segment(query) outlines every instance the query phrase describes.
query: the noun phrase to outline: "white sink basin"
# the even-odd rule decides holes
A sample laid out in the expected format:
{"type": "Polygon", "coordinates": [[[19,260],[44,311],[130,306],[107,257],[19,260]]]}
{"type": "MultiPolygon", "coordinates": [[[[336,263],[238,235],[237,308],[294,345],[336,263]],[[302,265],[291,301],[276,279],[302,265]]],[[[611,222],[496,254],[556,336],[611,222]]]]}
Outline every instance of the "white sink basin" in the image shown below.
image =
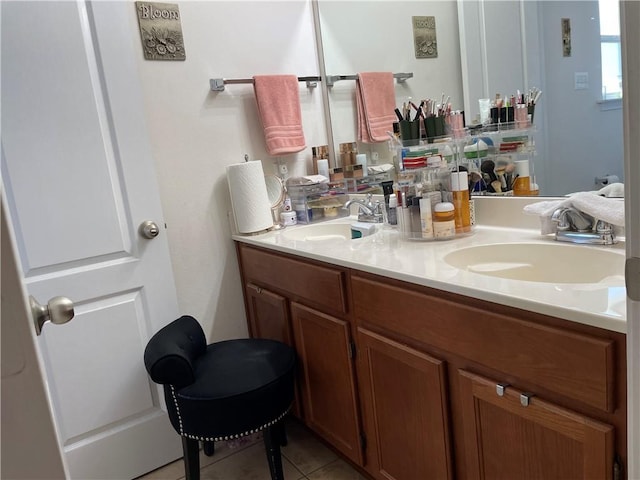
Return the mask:
{"type": "Polygon", "coordinates": [[[326,223],[314,224],[287,228],[280,234],[286,239],[295,241],[316,242],[341,241],[351,240],[351,222],[344,222],[342,223],[326,223]]]}
{"type": "Polygon", "coordinates": [[[608,280],[624,284],[624,267],[625,257],[622,251],[614,251],[603,248],[590,248],[578,245],[522,243],[483,245],[460,249],[446,255],[444,261],[454,267],[476,273],[499,278],[549,283],[571,283],[584,284],[597,283],[608,280]]]}

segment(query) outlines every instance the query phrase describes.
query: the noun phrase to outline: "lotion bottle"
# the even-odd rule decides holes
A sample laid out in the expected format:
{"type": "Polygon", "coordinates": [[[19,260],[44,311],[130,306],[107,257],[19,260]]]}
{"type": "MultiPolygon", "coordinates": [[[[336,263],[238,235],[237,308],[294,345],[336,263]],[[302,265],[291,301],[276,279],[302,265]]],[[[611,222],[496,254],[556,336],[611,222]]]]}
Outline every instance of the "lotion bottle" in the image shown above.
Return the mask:
{"type": "Polygon", "coordinates": [[[453,172],[451,175],[451,180],[453,203],[455,210],[455,223],[456,233],[468,233],[471,229],[471,221],[468,184],[468,172],[463,171],[461,172],[453,172]]]}
{"type": "Polygon", "coordinates": [[[419,199],[420,214],[421,224],[421,232],[422,238],[426,239],[430,239],[434,237],[432,214],[431,201],[428,197],[419,199]]]}

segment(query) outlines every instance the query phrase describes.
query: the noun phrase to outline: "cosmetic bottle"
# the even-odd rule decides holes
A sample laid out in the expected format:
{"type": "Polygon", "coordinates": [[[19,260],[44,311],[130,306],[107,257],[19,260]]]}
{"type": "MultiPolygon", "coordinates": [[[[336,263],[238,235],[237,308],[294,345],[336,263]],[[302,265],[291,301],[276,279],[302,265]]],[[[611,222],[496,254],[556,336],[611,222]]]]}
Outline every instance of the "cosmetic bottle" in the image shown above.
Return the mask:
{"type": "Polygon", "coordinates": [[[529,160],[518,160],[514,161],[515,169],[515,178],[513,184],[513,194],[516,196],[525,196],[530,194],[531,188],[529,172],[529,160]]]}
{"type": "MultiPolygon", "coordinates": [[[[443,201],[442,196],[440,190],[440,184],[437,178],[437,171],[434,171],[432,176],[429,177],[423,186],[423,196],[429,198],[430,200],[432,212],[435,205],[443,201]]],[[[432,172],[428,172],[429,174],[432,172]]]]}
{"type": "Polygon", "coordinates": [[[422,238],[429,239],[434,237],[432,214],[431,202],[429,198],[420,198],[419,203],[420,214],[421,224],[421,234],[422,238]]]}
{"type": "Polygon", "coordinates": [[[284,212],[288,212],[292,211],[292,202],[290,197],[288,193],[285,193],[285,195],[282,206],[282,211],[284,212]]]}
{"type": "Polygon", "coordinates": [[[312,154],[313,174],[319,174],[318,167],[318,161],[322,159],[326,159],[328,163],[328,148],[327,144],[322,146],[318,146],[312,147],[312,154]]]}
{"type": "Polygon", "coordinates": [[[455,223],[456,233],[468,233],[471,229],[471,221],[469,200],[468,179],[468,172],[464,171],[462,172],[455,172],[451,173],[451,187],[453,200],[453,204],[455,209],[455,223]]]}
{"type": "Polygon", "coordinates": [[[422,199],[421,197],[412,197],[411,201],[411,205],[409,208],[410,214],[411,230],[411,236],[419,238],[422,234],[420,203],[422,199]]]}
{"type": "Polygon", "coordinates": [[[402,193],[398,200],[398,223],[401,228],[401,232],[408,237],[411,235],[411,216],[410,207],[413,197],[409,197],[407,193],[403,192],[402,193]]]}
{"type": "Polygon", "coordinates": [[[456,233],[455,220],[455,208],[453,204],[449,202],[441,202],[436,205],[432,214],[433,222],[433,233],[435,239],[449,239],[454,238],[456,233]]]}
{"type": "Polygon", "coordinates": [[[397,198],[395,193],[389,194],[388,207],[388,217],[387,215],[389,225],[396,226],[398,222],[397,211],[397,198]]]}

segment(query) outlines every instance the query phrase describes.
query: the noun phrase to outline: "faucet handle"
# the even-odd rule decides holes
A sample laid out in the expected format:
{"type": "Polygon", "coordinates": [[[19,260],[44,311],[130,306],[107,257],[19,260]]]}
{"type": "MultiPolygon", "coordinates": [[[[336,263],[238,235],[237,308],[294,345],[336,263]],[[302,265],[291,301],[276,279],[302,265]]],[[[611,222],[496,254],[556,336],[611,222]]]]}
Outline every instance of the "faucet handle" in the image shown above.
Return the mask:
{"type": "Polygon", "coordinates": [[[613,232],[613,228],[612,224],[609,223],[602,220],[597,220],[595,227],[595,231],[600,234],[610,234],[613,232]]]}
{"type": "Polygon", "coordinates": [[[571,226],[566,214],[568,208],[557,208],[552,214],[551,218],[552,222],[557,223],[557,230],[564,231],[569,230],[571,226]]]}

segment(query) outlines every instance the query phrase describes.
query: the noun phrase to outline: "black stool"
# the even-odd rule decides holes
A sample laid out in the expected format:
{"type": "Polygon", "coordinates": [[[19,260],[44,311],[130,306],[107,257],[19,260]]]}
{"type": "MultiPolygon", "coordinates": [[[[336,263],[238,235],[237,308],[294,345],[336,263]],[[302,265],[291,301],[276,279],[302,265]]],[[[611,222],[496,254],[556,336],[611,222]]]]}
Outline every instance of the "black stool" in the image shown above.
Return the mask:
{"type": "Polygon", "coordinates": [[[243,339],[223,341],[207,345],[204,333],[200,325],[193,317],[183,316],[157,331],[145,348],[144,360],[147,371],[154,382],[164,385],[165,399],[171,424],[182,437],[186,480],[199,480],[199,441],[203,441],[205,454],[212,456],[214,441],[235,439],[264,429],[264,440],[272,480],[283,480],[280,446],[287,444],[283,419],[293,403],[295,354],[292,348],[280,342],[263,339],[243,339]]]}

